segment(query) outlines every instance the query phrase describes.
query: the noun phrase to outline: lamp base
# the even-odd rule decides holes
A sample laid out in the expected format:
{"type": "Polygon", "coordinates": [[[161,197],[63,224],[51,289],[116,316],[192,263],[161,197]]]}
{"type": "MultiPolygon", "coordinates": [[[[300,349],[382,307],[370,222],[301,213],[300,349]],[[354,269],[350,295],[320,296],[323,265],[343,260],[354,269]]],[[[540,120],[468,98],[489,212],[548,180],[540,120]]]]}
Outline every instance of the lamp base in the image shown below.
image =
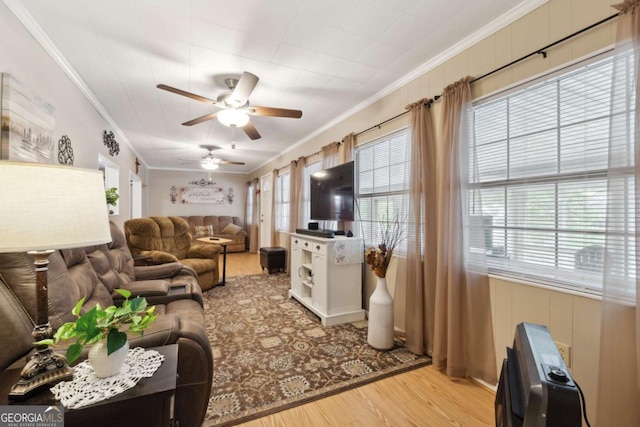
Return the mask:
{"type": "Polygon", "coordinates": [[[65,357],[55,352],[49,347],[36,351],[30,360],[21,372],[21,379],[12,388],[8,396],[9,401],[20,401],[25,399],[38,390],[45,387],[49,387],[63,380],[71,380],[73,376],[73,369],[67,366],[65,357]]]}

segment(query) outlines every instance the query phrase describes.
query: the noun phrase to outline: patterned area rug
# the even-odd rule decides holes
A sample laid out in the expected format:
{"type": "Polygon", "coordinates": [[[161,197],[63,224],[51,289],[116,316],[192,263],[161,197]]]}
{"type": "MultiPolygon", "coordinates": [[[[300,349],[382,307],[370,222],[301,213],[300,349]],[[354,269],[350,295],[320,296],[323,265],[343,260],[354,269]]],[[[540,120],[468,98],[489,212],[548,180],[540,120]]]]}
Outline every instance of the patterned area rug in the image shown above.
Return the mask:
{"type": "Polygon", "coordinates": [[[417,356],[405,350],[402,342],[398,340],[390,351],[377,351],[366,343],[367,321],[350,323],[324,328],[319,319],[295,300],[288,298],[289,277],[284,274],[233,277],[227,280],[226,286],[214,288],[204,293],[205,309],[208,332],[214,355],[214,369],[212,391],[204,426],[223,426],[232,425],[280,411],[380,379],[429,364],[430,358],[417,356]]]}

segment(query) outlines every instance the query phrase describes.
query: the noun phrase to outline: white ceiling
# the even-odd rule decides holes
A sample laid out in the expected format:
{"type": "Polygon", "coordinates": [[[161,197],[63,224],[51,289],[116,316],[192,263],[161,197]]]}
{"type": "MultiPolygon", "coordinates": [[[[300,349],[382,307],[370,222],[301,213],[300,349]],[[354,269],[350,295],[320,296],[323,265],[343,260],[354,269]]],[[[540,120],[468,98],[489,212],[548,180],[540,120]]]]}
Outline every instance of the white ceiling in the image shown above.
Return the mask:
{"type": "MultiPolygon", "coordinates": [[[[199,144],[213,144],[223,147],[215,154],[228,160],[245,162],[246,166],[226,165],[219,169],[226,172],[249,172],[341,117],[349,110],[386,92],[452,46],[475,35],[490,24],[504,21],[532,0],[143,0],[4,0],[12,10],[22,12],[22,19],[32,31],[39,26],[115,123],[116,130],[126,138],[150,168],[200,170],[198,164],[181,165],[179,159],[197,159],[206,154],[199,144]],[[219,110],[212,106],[157,89],[156,85],[161,83],[214,99],[225,89],[223,78],[240,75],[245,70],[261,78],[250,98],[251,105],[303,110],[302,119],[255,117],[250,119],[263,137],[252,142],[242,131],[236,132],[237,150],[231,150],[232,131],[215,120],[188,127],[180,123],[219,110]]],[[[435,94],[416,94],[417,98],[435,94]]]]}

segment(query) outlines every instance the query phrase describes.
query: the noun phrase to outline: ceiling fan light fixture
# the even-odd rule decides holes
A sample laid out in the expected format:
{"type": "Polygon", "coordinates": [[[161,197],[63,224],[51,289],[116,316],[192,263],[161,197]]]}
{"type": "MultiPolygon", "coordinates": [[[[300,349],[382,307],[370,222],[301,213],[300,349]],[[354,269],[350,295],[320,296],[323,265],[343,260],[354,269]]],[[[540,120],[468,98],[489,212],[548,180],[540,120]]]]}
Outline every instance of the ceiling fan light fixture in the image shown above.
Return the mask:
{"type": "Polygon", "coordinates": [[[202,167],[207,170],[211,170],[210,171],[218,169],[219,165],[219,162],[217,162],[212,159],[205,159],[201,164],[202,167]]]}
{"type": "Polygon", "coordinates": [[[220,123],[226,126],[244,127],[249,121],[249,117],[247,113],[243,111],[233,108],[228,108],[217,113],[217,117],[220,123]]]}

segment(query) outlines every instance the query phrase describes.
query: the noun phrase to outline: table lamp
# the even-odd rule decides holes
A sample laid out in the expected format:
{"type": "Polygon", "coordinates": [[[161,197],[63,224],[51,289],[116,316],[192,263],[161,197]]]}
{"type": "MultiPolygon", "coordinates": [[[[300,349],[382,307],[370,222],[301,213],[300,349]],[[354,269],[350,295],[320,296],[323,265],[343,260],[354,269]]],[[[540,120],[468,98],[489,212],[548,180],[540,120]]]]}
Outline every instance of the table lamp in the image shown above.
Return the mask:
{"type": "MultiPolygon", "coordinates": [[[[36,320],[32,335],[35,342],[53,337],[48,318],[48,296],[47,283],[48,257],[56,250],[102,244],[111,241],[110,230],[103,175],[97,170],[88,170],[72,167],[20,162],[0,161],[0,253],[28,251],[35,261],[36,320]]],[[[34,354],[21,373],[21,378],[13,387],[9,395],[10,399],[19,400],[37,389],[72,377],[72,369],[67,366],[65,357],[53,351],[49,345],[36,345],[34,354]]]]}

